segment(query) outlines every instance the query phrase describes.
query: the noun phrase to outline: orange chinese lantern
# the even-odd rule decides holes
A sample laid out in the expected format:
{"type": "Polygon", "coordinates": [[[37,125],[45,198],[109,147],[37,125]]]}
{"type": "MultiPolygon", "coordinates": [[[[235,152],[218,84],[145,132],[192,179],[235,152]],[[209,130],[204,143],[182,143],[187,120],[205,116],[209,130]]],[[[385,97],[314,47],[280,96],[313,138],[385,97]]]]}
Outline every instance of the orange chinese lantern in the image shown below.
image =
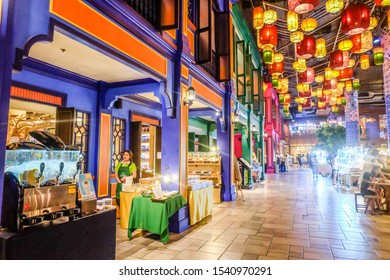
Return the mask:
{"type": "Polygon", "coordinates": [[[253,25],[255,29],[261,29],[264,25],[264,13],[262,8],[260,7],[255,7],[253,11],[253,25]]]}
{"type": "Polygon", "coordinates": [[[353,87],[352,89],[352,81],[350,80],[348,81],[346,81],[345,84],[345,90],[348,92],[352,91],[353,87]]]}
{"type": "Polygon", "coordinates": [[[315,57],[317,58],[321,58],[325,57],[327,53],[326,48],[326,42],[324,38],[320,38],[316,40],[316,48],[315,57]]]}
{"type": "Polygon", "coordinates": [[[347,35],[351,35],[358,34],[369,28],[370,24],[370,11],[368,6],[360,3],[352,4],[345,8],[346,9],[342,12],[341,21],[341,29],[343,33],[347,35]]]}
{"type": "Polygon", "coordinates": [[[309,32],[317,28],[317,21],[313,18],[307,18],[303,20],[301,24],[301,29],[305,32],[309,32]]]}
{"type": "Polygon", "coordinates": [[[308,12],[312,10],[317,6],[319,1],[317,0],[288,0],[288,7],[290,11],[293,11],[299,14],[307,13],[308,12]]]}
{"type": "Polygon", "coordinates": [[[290,94],[286,93],[284,96],[284,103],[290,103],[291,99],[291,98],[290,94]]]}
{"type": "Polygon", "coordinates": [[[370,65],[369,60],[369,56],[366,54],[362,54],[360,57],[360,63],[361,69],[366,70],[364,69],[368,69],[370,65]]]}
{"type": "Polygon", "coordinates": [[[298,30],[299,25],[298,20],[298,14],[292,11],[288,11],[287,14],[287,27],[288,31],[293,32],[297,30],[298,30]]]}
{"type": "Polygon", "coordinates": [[[303,33],[299,31],[295,31],[290,34],[290,39],[292,43],[298,43],[302,41],[304,37],[304,34],[303,33]]]}
{"type": "Polygon", "coordinates": [[[314,36],[310,35],[305,35],[302,41],[296,44],[296,49],[297,55],[298,57],[307,59],[310,58],[315,55],[316,49],[316,41],[314,36]]]}
{"type": "Polygon", "coordinates": [[[263,47],[266,46],[274,47],[277,46],[278,38],[277,32],[277,28],[275,26],[271,25],[267,25],[260,29],[259,35],[259,39],[260,43],[263,47]]]}
{"type": "Polygon", "coordinates": [[[338,79],[340,81],[346,81],[352,79],[353,75],[353,69],[348,67],[346,68],[345,68],[339,71],[340,73],[338,79]]]}
{"type": "Polygon", "coordinates": [[[349,59],[349,55],[347,51],[336,50],[330,54],[329,61],[330,68],[331,68],[334,70],[338,70],[343,69],[348,66],[349,59]]]}
{"type": "Polygon", "coordinates": [[[350,41],[351,40],[353,45],[350,51],[357,54],[364,53],[370,50],[373,46],[373,40],[371,31],[368,30],[361,33],[362,34],[357,34],[350,37],[350,41]]]}
{"type": "Polygon", "coordinates": [[[284,62],[282,61],[280,62],[274,62],[274,63],[269,65],[268,68],[269,74],[277,75],[281,75],[284,71],[284,62]]]}
{"type": "Polygon", "coordinates": [[[339,50],[344,51],[349,51],[353,46],[353,44],[351,40],[345,39],[347,40],[341,40],[343,41],[339,42],[338,46],[339,50]]]}

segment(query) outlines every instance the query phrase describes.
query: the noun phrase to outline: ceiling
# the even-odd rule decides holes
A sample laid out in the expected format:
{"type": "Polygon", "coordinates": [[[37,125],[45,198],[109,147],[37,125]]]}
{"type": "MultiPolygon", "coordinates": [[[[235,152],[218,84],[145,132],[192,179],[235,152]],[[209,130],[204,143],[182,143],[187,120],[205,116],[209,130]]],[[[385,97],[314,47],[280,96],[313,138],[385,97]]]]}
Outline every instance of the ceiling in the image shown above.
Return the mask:
{"type": "MultiPolygon", "coordinates": [[[[296,88],[298,78],[295,70],[292,66],[293,62],[297,60],[295,53],[295,44],[290,42],[290,32],[287,30],[286,17],[288,10],[288,1],[268,0],[270,1],[252,0],[240,0],[239,4],[246,20],[247,24],[256,40],[256,32],[252,24],[252,18],[253,8],[260,5],[265,10],[272,9],[277,12],[278,19],[273,25],[277,26],[278,34],[278,44],[274,51],[284,54],[284,69],[283,78],[289,78],[289,92],[291,95],[291,102],[290,111],[292,116],[297,118],[319,116],[327,115],[331,110],[317,110],[315,106],[311,108],[305,109],[300,113],[297,110],[298,105],[293,99],[299,95],[296,88]]],[[[325,69],[329,63],[329,55],[332,51],[337,50],[337,46],[340,41],[350,37],[341,32],[340,24],[341,18],[341,12],[335,15],[327,13],[325,7],[326,0],[320,0],[318,4],[313,11],[299,15],[299,24],[304,19],[311,17],[317,19],[318,27],[314,30],[306,34],[314,35],[316,39],[321,37],[325,39],[327,47],[327,57],[320,59],[314,57],[306,61],[307,67],[312,67],[315,71],[315,75],[324,75],[325,69]]],[[[353,68],[354,72],[354,77],[360,79],[361,87],[359,91],[359,106],[374,106],[384,108],[384,100],[383,77],[382,66],[375,66],[372,60],[372,54],[370,57],[370,68],[366,70],[361,70],[359,60],[360,55],[353,54],[349,56],[357,61],[353,68]]],[[[375,5],[373,0],[361,0],[368,5],[371,12],[371,16],[375,16],[378,21],[378,26],[372,30],[373,37],[380,36],[382,27],[387,26],[387,7],[380,7],[375,5]]],[[[310,85],[314,88],[320,87],[320,84],[314,82],[310,85]]],[[[357,1],[344,1],[344,9],[348,4],[357,1]]],[[[315,104],[317,98],[312,98],[315,104]]],[[[259,49],[261,55],[262,50],[259,49]]]]}
{"type": "MultiPolygon", "coordinates": [[[[97,51],[90,47],[80,39],[76,40],[62,33],[61,30],[55,30],[53,36],[53,42],[38,42],[32,46],[29,53],[29,57],[37,61],[43,62],[90,79],[110,83],[135,80],[148,78],[148,75],[139,71],[133,66],[123,62],[114,59],[109,56],[97,51]]],[[[161,103],[159,99],[151,92],[143,92],[132,96],[128,96],[124,99],[131,100],[133,96],[139,100],[143,98],[153,103],[161,103]]],[[[193,109],[208,108],[207,105],[199,101],[195,101],[191,107],[193,109]]]]}

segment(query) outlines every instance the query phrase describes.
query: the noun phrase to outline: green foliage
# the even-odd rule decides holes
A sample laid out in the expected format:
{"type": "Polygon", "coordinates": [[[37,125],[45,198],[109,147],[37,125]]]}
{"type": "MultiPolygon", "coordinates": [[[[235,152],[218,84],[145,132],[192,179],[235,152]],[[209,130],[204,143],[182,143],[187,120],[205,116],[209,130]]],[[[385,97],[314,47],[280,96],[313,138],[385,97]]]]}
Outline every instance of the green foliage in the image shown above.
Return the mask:
{"type": "Polygon", "coordinates": [[[330,154],[336,154],[338,149],[342,149],[346,144],[346,131],[345,127],[341,126],[329,126],[327,125],[320,128],[316,131],[316,135],[318,139],[319,143],[316,146],[316,148],[321,149],[326,151],[330,154]]]}

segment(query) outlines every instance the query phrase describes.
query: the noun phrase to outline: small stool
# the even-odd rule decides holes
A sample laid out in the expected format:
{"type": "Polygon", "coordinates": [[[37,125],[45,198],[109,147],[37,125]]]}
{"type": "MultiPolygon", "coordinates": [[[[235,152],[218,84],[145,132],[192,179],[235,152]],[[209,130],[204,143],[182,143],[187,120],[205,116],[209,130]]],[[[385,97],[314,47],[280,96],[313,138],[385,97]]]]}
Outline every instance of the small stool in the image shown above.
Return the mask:
{"type": "Polygon", "coordinates": [[[355,192],[355,209],[357,213],[360,207],[363,210],[367,209],[366,208],[366,204],[364,203],[364,199],[363,199],[363,203],[359,203],[358,200],[359,197],[363,198],[360,191],[356,191],[358,192],[355,192]]]}

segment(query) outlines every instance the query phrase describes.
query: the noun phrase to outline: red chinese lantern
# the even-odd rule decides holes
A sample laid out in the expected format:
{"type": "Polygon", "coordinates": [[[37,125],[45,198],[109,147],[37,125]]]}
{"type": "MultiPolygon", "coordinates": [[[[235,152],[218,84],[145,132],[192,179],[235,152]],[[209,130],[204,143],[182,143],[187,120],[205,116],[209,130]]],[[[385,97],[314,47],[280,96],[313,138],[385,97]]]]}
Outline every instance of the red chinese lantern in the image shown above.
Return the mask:
{"type": "Polygon", "coordinates": [[[327,100],[327,96],[326,95],[322,95],[322,96],[323,97],[319,98],[319,102],[322,102],[326,104],[327,100]]]}
{"type": "Polygon", "coordinates": [[[271,25],[267,25],[260,29],[259,35],[259,39],[260,43],[263,47],[266,46],[276,47],[277,45],[278,40],[277,29],[275,26],[271,25]]]}
{"type": "Polygon", "coordinates": [[[302,41],[296,44],[296,49],[297,55],[298,57],[307,59],[310,58],[315,55],[316,49],[316,40],[314,36],[310,35],[305,35],[302,41]]]}
{"type": "Polygon", "coordinates": [[[307,70],[306,71],[302,73],[298,73],[298,75],[299,83],[303,83],[302,84],[306,83],[310,83],[314,82],[314,68],[307,68],[307,70]]]}
{"type": "Polygon", "coordinates": [[[329,80],[324,80],[323,85],[323,89],[336,89],[337,87],[337,79],[335,78],[333,78],[329,80]]]}
{"type": "Polygon", "coordinates": [[[370,24],[370,11],[368,6],[360,3],[351,4],[342,12],[341,21],[341,29],[344,34],[349,35],[353,35],[358,34],[369,28],[370,24]]]}
{"type": "Polygon", "coordinates": [[[268,69],[269,74],[282,75],[282,74],[284,71],[284,61],[279,61],[281,62],[274,62],[273,64],[269,64],[268,69]]]}
{"type": "Polygon", "coordinates": [[[350,37],[350,41],[351,40],[353,45],[351,49],[350,48],[351,53],[358,53],[356,54],[364,53],[370,50],[373,46],[373,42],[372,35],[371,31],[367,30],[359,34],[354,35],[350,37]]]}
{"type": "Polygon", "coordinates": [[[319,1],[317,0],[288,0],[288,6],[290,11],[293,11],[299,14],[307,13],[308,12],[312,10],[317,6],[319,1]]]}
{"type": "Polygon", "coordinates": [[[310,91],[306,91],[308,92],[299,92],[299,97],[302,98],[308,98],[312,96],[310,95],[312,95],[310,91]]]}
{"type": "Polygon", "coordinates": [[[339,70],[343,69],[348,66],[349,60],[349,55],[347,51],[336,50],[331,53],[329,57],[330,68],[334,70],[339,70]]]}
{"type": "Polygon", "coordinates": [[[302,104],[302,107],[305,108],[310,108],[312,105],[311,98],[307,98],[305,102],[305,103],[302,104]]]}
{"type": "Polygon", "coordinates": [[[291,98],[290,94],[286,93],[284,96],[284,103],[290,103],[291,99],[291,98]]]}
{"type": "Polygon", "coordinates": [[[340,81],[346,81],[352,79],[353,75],[353,69],[348,67],[347,68],[340,70],[340,73],[338,79],[340,81]]]}

